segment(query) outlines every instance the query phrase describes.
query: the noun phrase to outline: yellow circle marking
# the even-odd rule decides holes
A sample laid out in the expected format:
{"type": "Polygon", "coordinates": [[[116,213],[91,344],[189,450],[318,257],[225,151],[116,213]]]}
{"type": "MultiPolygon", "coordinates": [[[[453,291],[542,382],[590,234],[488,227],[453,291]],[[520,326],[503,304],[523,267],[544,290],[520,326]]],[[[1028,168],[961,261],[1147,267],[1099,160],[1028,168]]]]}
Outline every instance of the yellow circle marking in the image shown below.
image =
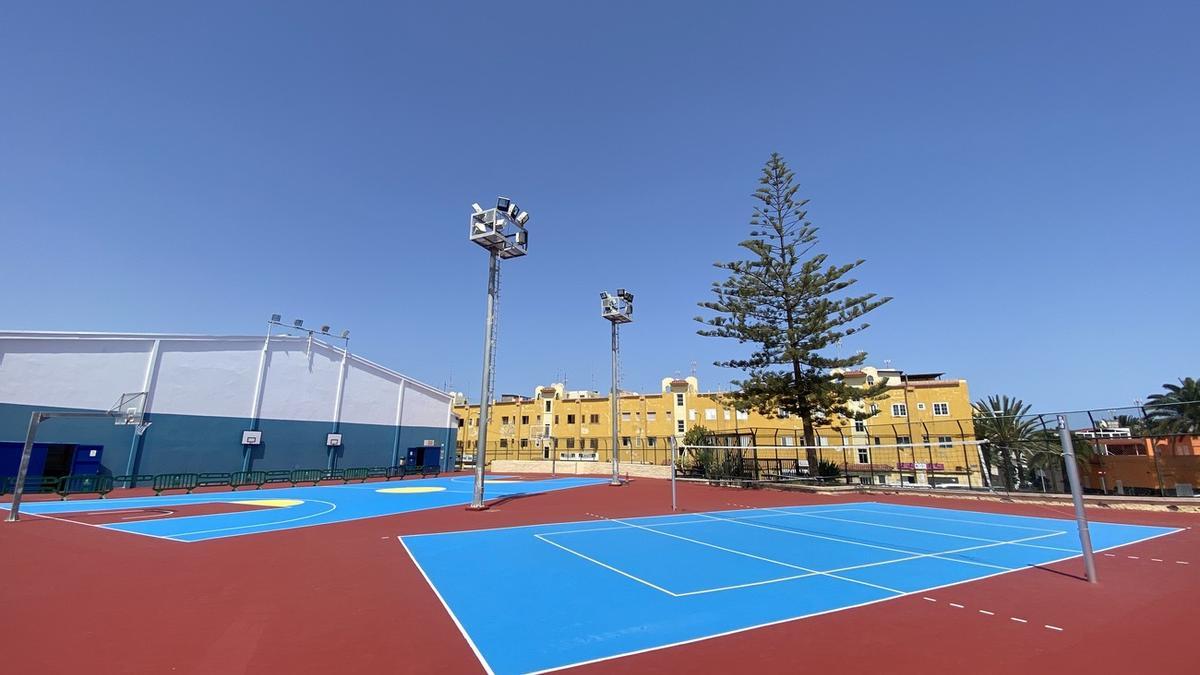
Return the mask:
{"type": "Polygon", "coordinates": [[[428,493],[444,491],[447,488],[436,486],[411,486],[409,487],[403,487],[383,488],[375,491],[381,493],[398,494],[428,493]]]}
{"type": "Polygon", "coordinates": [[[254,506],[277,507],[286,507],[295,506],[303,503],[303,500],[291,499],[257,499],[253,500],[235,501],[231,503],[237,504],[254,506]]]}

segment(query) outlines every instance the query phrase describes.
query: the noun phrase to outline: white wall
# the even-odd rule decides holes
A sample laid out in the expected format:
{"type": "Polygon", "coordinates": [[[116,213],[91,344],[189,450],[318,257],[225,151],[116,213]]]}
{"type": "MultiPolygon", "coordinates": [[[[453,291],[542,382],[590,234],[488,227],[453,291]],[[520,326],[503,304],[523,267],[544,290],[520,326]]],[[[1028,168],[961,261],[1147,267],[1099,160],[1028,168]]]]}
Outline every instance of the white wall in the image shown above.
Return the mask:
{"type": "MultiPolygon", "coordinates": [[[[0,403],[107,410],[123,393],[143,390],[147,367],[151,365],[149,412],[209,416],[250,418],[264,337],[73,334],[37,334],[0,331],[0,403]],[[157,361],[150,363],[155,342],[159,344],[157,361]]],[[[332,421],[343,352],[315,340],[309,348],[308,339],[276,336],[271,342],[260,415],[264,419],[332,421]]],[[[394,426],[401,382],[406,382],[401,424],[405,426],[445,427],[451,396],[351,354],[348,364],[343,396],[342,422],[394,426]]]]}

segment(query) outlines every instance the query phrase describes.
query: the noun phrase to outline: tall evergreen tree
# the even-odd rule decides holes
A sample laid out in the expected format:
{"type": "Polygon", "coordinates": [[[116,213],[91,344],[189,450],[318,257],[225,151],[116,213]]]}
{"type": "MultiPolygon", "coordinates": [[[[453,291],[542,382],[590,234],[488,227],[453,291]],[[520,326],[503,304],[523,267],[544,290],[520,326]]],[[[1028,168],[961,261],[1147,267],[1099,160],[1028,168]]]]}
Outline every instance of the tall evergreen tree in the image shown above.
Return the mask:
{"type": "Polygon", "coordinates": [[[736,390],[726,396],[736,409],[753,409],[772,417],[779,410],[802,418],[806,445],[816,445],[816,427],[834,413],[861,420],[869,415],[851,409],[851,401],[877,398],[885,389],[885,382],[866,388],[852,387],[830,373],[831,369],[857,367],[868,358],[864,351],[848,357],[827,354],[832,346],[869,326],[861,320],[864,315],[892,299],[874,294],[852,295],[845,291],[857,281],[847,275],[865,260],[839,265],[827,264],[828,254],[814,252],[818,229],[807,220],[807,199],[798,199],[794,174],[779,153],[773,153],[763,169],[754,197],[758,202],[752,216],[750,237],[738,244],[750,254],[744,260],[716,263],[716,267],[728,271],[728,278],[711,286],[716,300],[698,303],[716,316],[695,318],[709,327],[698,331],[700,335],[733,339],[755,347],[748,357],[718,361],[715,365],[743,370],[749,375],[743,380],[735,380],[736,390]]]}

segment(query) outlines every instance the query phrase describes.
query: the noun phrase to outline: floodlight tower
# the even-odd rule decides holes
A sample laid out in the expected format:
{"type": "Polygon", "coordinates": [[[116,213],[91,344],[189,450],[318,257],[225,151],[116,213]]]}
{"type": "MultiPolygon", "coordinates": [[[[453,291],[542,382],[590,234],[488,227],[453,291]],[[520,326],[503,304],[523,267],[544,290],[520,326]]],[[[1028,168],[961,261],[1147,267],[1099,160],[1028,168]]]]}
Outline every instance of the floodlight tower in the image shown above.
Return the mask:
{"type": "Polygon", "coordinates": [[[611,322],[611,358],[612,376],[611,392],[612,442],[612,477],[610,485],[620,486],[619,471],[619,390],[618,373],[619,351],[619,325],[632,322],[634,295],[621,287],[614,296],[605,291],[600,292],[602,317],[611,322]]]}
{"type": "Polygon", "coordinates": [[[484,473],[489,409],[493,383],[495,346],[495,313],[499,290],[499,260],[523,256],[527,254],[528,237],[525,226],[531,216],[506,197],[499,197],[495,208],[485,210],[477,203],[472,204],[473,212],[470,217],[470,240],[489,251],[489,273],[485,330],[485,338],[478,438],[475,456],[475,477],[472,499],[469,509],[474,510],[486,509],[484,502],[484,473]]]}

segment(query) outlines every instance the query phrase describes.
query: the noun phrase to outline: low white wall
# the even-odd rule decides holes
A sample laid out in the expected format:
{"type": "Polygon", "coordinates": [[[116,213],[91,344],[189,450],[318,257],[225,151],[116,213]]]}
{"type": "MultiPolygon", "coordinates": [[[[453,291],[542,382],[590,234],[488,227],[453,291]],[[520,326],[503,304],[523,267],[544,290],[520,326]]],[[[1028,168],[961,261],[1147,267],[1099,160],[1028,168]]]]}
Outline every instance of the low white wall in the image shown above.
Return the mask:
{"type": "MultiPolygon", "coordinates": [[[[493,473],[533,473],[546,474],[551,473],[551,462],[544,460],[494,460],[490,466],[493,473]]],[[[588,461],[560,461],[554,462],[553,471],[558,474],[579,475],[611,475],[611,464],[606,462],[588,461]]],[[[622,463],[619,468],[620,474],[638,477],[670,479],[670,467],[663,465],[630,464],[622,463]]]]}

